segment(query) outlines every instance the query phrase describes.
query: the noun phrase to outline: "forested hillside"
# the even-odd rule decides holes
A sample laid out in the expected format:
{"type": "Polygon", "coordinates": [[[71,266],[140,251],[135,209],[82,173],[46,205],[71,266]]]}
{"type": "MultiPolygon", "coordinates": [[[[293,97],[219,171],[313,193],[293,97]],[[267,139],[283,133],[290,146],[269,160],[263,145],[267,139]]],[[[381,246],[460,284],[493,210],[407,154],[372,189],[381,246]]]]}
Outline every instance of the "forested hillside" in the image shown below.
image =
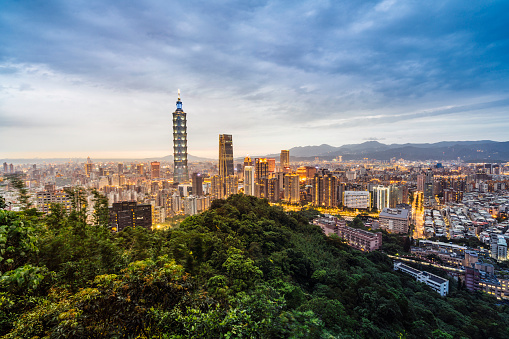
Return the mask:
{"type": "Polygon", "coordinates": [[[84,212],[75,210],[69,216],[56,206],[50,216],[43,217],[31,210],[19,213],[0,210],[0,334],[5,338],[53,338],[64,337],[87,338],[290,338],[509,338],[509,309],[490,297],[461,290],[452,281],[450,295],[444,298],[406,275],[392,271],[392,262],[385,254],[378,252],[366,254],[350,249],[338,238],[326,238],[318,227],[309,224],[310,212],[286,213],[263,200],[237,194],[226,200],[216,200],[210,210],[186,219],[179,228],[166,231],[149,231],[142,228],[128,229],[118,234],[110,233],[102,209],[95,217],[93,225],[87,224],[84,212]]]}

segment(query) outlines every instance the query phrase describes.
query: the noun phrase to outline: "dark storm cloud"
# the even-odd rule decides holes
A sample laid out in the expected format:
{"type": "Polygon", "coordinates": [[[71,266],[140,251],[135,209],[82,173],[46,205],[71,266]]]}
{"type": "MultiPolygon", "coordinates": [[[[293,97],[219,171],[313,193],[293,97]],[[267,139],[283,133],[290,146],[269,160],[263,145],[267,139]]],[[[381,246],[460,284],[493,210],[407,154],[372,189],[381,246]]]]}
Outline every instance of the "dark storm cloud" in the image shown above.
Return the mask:
{"type": "Polygon", "coordinates": [[[420,95],[435,90],[459,90],[471,88],[495,88],[507,73],[508,42],[507,37],[508,25],[502,13],[509,11],[509,3],[502,1],[484,2],[468,1],[398,3],[383,5],[379,3],[350,1],[268,2],[261,1],[241,3],[224,2],[114,2],[91,1],[75,2],[62,1],[24,2],[6,2],[1,19],[1,59],[19,62],[43,63],[65,72],[91,74],[113,81],[118,76],[129,79],[126,86],[149,86],[153,79],[146,63],[155,59],[163,64],[162,72],[195,72],[200,76],[215,76],[239,86],[239,91],[252,92],[252,86],[242,86],[244,81],[254,81],[255,88],[271,78],[270,67],[261,70],[261,63],[323,75],[340,74],[353,76],[368,82],[370,89],[391,98],[420,95]]]}

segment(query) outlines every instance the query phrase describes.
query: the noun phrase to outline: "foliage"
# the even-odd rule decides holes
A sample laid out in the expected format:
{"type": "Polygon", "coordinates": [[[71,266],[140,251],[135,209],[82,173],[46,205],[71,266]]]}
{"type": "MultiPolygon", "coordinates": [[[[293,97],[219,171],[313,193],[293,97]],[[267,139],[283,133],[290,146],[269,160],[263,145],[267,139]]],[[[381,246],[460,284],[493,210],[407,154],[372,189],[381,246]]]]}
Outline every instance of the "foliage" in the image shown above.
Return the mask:
{"type": "Polygon", "coordinates": [[[32,205],[30,201],[30,197],[28,193],[28,190],[20,176],[16,174],[11,174],[7,176],[7,178],[12,184],[14,188],[18,191],[19,197],[19,201],[21,205],[23,210],[27,210],[31,208],[32,205]]]}
{"type": "MultiPolygon", "coordinates": [[[[316,211],[286,212],[261,200],[242,194],[214,201],[211,209],[201,214],[186,218],[177,229],[150,231],[139,227],[112,234],[105,226],[104,200],[96,195],[94,224],[87,224],[78,190],[73,192],[76,203],[69,214],[59,205],[52,206],[50,215],[40,219],[26,218],[25,213],[0,211],[0,245],[4,250],[0,283],[0,334],[7,338],[43,337],[190,338],[505,338],[509,332],[509,309],[485,294],[474,294],[451,285],[451,294],[444,298],[409,276],[392,270],[392,262],[384,252],[363,253],[350,249],[339,237],[326,237],[318,227],[309,223],[316,211]]],[[[409,246],[410,238],[383,232],[384,251],[401,253],[409,246]]]]}

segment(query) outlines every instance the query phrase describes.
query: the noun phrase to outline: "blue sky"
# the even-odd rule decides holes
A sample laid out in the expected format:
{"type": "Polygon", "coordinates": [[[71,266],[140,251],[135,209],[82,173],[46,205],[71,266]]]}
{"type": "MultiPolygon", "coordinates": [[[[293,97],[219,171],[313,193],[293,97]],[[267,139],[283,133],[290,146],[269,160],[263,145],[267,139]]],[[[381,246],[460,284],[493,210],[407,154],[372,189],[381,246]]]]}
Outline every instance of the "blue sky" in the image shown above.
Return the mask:
{"type": "Polygon", "coordinates": [[[337,146],[374,139],[385,143],[434,142],[448,140],[509,140],[509,38],[509,1],[255,1],[11,1],[3,0],[0,6],[0,157],[90,156],[94,158],[118,156],[151,157],[168,155],[172,153],[171,114],[175,108],[177,88],[181,89],[184,109],[188,114],[189,154],[216,157],[219,133],[233,134],[235,155],[273,153],[296,146],[327,144],[337,146]]]}

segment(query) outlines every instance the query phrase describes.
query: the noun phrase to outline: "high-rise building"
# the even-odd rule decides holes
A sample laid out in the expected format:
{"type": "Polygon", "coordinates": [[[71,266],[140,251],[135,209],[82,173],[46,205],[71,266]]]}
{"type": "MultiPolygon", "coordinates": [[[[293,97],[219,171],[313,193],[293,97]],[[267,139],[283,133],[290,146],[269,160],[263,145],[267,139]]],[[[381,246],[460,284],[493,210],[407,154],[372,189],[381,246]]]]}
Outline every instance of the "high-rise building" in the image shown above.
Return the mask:
{"type": "Polygon", "coordinates": [[[378,210],[382,210],[385,208],[389,208],[390,206],[390,198],[391,196],[389,187],[384,187],[383,185],[379,185],[377,186],[372,188],[371,193],[371,207],[376,209],[378,210]]]}
{"type": "Polygon", "coordinates": [[[219,134],[219,172],[220,180],[222,181],[223,193],[224,196],[228,196],[228,189],[227,180],[229,176],[234,175],[233,149],[232,135],[224,134],[219,134]]]}
{"type": "Polygon", "coordinates": [[[144,165],[142,164],[138,164],[137,167],[137,173],[140,175],[144,175],[144,165]]]}
{"type": "Polygon", "coordinates": [[[246,195],[250,195],[254,196],[255,194],[255,189],[254,172],[254,168],[251,166],[245,166],[244,169],[244,192],[246,195]]]}
{"type": "Polygon", "coordinates": [[[385,208],[379,213],[379,218],[380,228],[385,230],[391,233],[407,233],[409,229],[411,215],[410,210],[404,209],[397,209],[385,208]]]}
{"type": "Polygon", "coordinates": [[[200,173],[193,173],[192,176],[192,194],[196,196],[202,196],[203,194],[203,178],[200,173]]]}
{"type": "Polygon", "coordinates": [[[267,193],[266,198],[271,202],[275,202],[279,201],[279,188],[278,179],[274,177],[267,180],[267,193]]]}
{"type": "Polygon", "coordinates": [[[123,174],[124,165],[122,163],[118,163],[118,172],[119,176],[121,174],[123,174]]]}
{"type": "Polygon", "coordinates": [[[313,200],[313,204],[316,206],[335,207],[337,204],[336,194],[337,178],[330,174],[321,175],[317,173],[314,175],[313,186],[313,192],[312,196],[313,200]]]}
{"type": "Polygon", "coordinates": [[[160,176],[160,162],[154,161],[156,162],[151,162],[151,178],[154,179],[159,178],[160,176]]]}
{"type": "Polygon", "coordinates": [[[93,164],[89,156],[87,159],[87,163],[85,165],[85,172],[87,177],[89,177],[93,170],[93,164]]]}
{"type": "Polygon", "coordinates": [[[9,173],[15,173],[13,164],[11,163],[9,166],[9,173]]]}
{"type": "Polygon", "coordinates": [[[248,156],[247,155],[244,159],[244,167],[247,166],[253,166],[252,159],[248,156]]]}
{"type": "Polygon", "coordinates": [[[267,178],[268,176],[268,163],[267,158],[255,158],[255,177],[257,182],[258,182],[263,178],[267,178]]]}
{"type": "Polygon", "coordinates": [[[8,171],[8,165],[5,161],[3,164],[3,169],[4,173],[7,173],[8,171]]]}
{"type": "Polygon", "coordinates": [[[233,150],[232,135],[224,134],[219,134],[219,175],[224,178],[234,174],[233,150]]]}
{"type": "Polygon", "coordinates": [[[182,103],[180,97],[180,90],[178,90],[178,99],[176,103],[177,108],[173,114],[173,138],[174,160],[174,168],[173,181],[178,183],[187,182],[189,178],[188,170],[187,147],[187,126],[186,113],[182,109],[182,103]]]}
{"type": "Polygon", "coordinates": [[[222,178],[218,175],[215,175],[211,177],[211,196],[215,199],[223,199],[225,194],[224,191],[222,178]]]}
{"type": "Polygon", "coordinates": [[[225,178],[225,197],[229,197],[230,195],[237,194],[238,192],[238,176],[234,175],[230,175],[225,178]]]}
{"type": "Polygon", "coordinates": [[[109,209],[110,225],[113,231],[118,232],[127,227],[135,227],[139,226],[150,229],[152,225],[152,206],[149,204],[138,204],[135,202],[121,202],[117,203],[113,203],[112,207],[109,209]]]}
{"type": "Polygon", "coordinates": [[[269,158],[268,160],[267,158],[268,168],[268,172],[270,173],[274,173],[276,169],[276,160],[273,158],[269,158]]]}
{"type": "Polygon", "coordinates": [[[290,161],[289,150],[281,150],[280,158],[280,162],[281,170],[290,166],[290,161]]]}
{"type": "Polygon", "coordinates": [[[300,199],[300,188],[299,175],[295,174],[288,174],[284,176],[284,200],[292,204],[295,204],[299,203],[300,199]]]}
{"type": "Polygon", "coordinates": [[[433,184],[434,182],[433,177],[433,173],[431,169],[428,169],[427,171],[417,176],[417,188],[418,190],[423,192],[424,193],[424,197],[429,198],[433,196],[433,184]]]}

